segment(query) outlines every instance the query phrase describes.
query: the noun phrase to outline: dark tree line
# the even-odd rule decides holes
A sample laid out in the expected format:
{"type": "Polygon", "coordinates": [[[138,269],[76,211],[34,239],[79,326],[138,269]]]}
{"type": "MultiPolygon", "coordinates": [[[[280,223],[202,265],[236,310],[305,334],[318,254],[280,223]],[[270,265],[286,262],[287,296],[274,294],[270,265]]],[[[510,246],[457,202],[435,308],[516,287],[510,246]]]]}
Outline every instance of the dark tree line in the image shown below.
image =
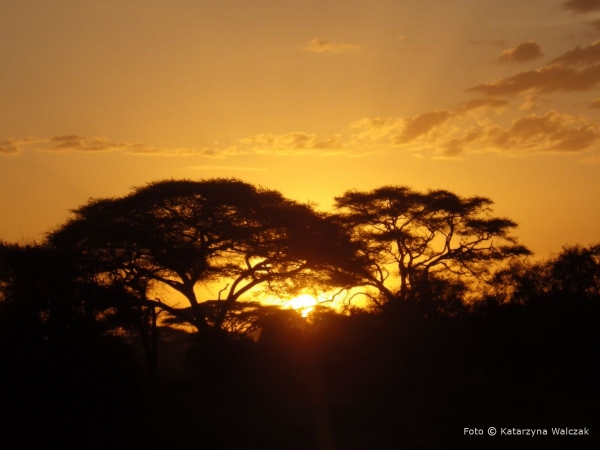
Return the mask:
{"type": "MultiPolygon", "coordinates": [[[[26,246],[3,245],[4,295],[10,303],[31,289],[51,289],[53,295],[98,323],[98,315],[123,315],[137,323],[142,335],[155,328],[157,312],[162,311],[192,325],[200,332],[222,328],[235,303],[259,288],[265,293],[289,298],[303,291],[338,290],[354,297],[366,297],[379,308],[413,301],[440,300],[453,294],[459,302],[471,281],[484,282],[492,276],[497,263],[530,253],[509,234],[516,226],[516,222],[492,215],[491,200],[481,197],[463,198],[447,191],[417,192],[406,187],[383,187],[370,192],[351,191],[336,199],[337,212],[333,214],[318,213],[312,206],[285,199],[280,193],[232,179],[213,179],[204,181],[170,180],[152,183],[120,198],[98,199],[72,211],[73,215],[66,224],[51,232],[42,244],[26,246]],[[221,281],[223,286],[218,299],[197,299],[197,285],[221,281]],[[188,305],[179,307],[159,299],[160,286],[167,286],[182,295],[188,305]],[[55,274],[44,271],[44,267],[59,272],[55,274]],[[26,283],[20,277],[30,277],[26,283]]],[[[50,311],[46,310],[38,319],[49,317],[50,311]]]]}
{"type": "Polygon", "coordinates": [[[543,423],[574,418],[584,426],[599,416],[588,413],[598,405],[597,377],[600,373],[600,245],[568,246],[546,260],[531,260],[529,250],[514,238],[515,221],[493,215],[493,201],[484,197],[463,197],[444,190],[417,191],[403,186],[386,186],[367,192],[349,191],[336,199],[335,212],[325,213],[270,190],[233,179],[169,180],[151,183],[119,198],[94,199],[73,211],[70,219],[37,244],[0,243],[0,347],[5,363],[4,386],[21,386],[10,391],[8,406],[21,411],[44,404],[55,416],[46,422],[46,432],[60,440],[64,417],[74,431],[90,433],[99,419],[106,429],[89,448],[183,448],[196,441],[211,442],[210,448],[386,448],[403,442],[423,449],[457,440],[463,427],[513,418],[543,423]],[[319,304],[306,320],[296,312],[256,301],[266,295],[284,298],[325,291],[346,305],[340,312],[319,304]],[[218,298],[200,298],[198,286],[218,286],[218,298]],[[200,426],[202,437],[172,433],[174,429],[200,426]],[[520,396],[536,400],[542,406],[524,405],[520,396]],[[278,424],[275,429],[263,433],[264,421],[278,424]],[[481,399],[482,391],[496,404],[493,408],[481,399]],[[432,419],[437,425],[425,431],[432,419]]]}

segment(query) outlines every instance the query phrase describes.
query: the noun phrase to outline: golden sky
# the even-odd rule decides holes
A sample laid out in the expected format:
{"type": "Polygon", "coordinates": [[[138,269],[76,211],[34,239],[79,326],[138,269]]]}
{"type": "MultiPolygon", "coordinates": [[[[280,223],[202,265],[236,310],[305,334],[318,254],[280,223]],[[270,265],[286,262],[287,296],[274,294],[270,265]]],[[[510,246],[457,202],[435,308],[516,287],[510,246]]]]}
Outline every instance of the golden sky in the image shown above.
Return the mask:
{"type": "Polygon", "coordinates": [[[316,201],[324,210],[331,206],[334,197],[349,189],[372,189],[385,184],[406,185],[419,189],[445,188],[462,195],[484,195],[496,201],[495,211],[521,223],[516,235],[541,257],[560,250],[563,244],[600,242],[600,0],[333,0],[327,1],[213,0],[0,0],[0,239],[15,241],[36,239],[65,220],[69,210],[94,197],[124,195],[131,187],[166,178],[236,177],[277,190],[294,199],[316,201]]]}

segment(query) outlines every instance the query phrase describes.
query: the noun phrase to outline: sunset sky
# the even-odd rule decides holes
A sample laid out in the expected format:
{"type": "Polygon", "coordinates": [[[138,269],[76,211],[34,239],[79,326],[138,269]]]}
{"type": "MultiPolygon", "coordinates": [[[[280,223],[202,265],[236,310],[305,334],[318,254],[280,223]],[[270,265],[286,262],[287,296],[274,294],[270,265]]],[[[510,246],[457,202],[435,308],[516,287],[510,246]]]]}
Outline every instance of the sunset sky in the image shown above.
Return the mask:
{"type": "Polygon", "coordinates": [[[332,0],[328,1],[222,0],[0,0],[0,204],[2,208],[0,239],[21,242],[37,239],[67,219],[69,210],[94,197],[125,195],[131,187],[166,178],[236,177],[277,190],[296,200],[317,202],[322,209],[330,209],[334,198],[349,189],[369,190],[386,184],[405,185],[418,189],[444,188],[462,195],[483,195],[495,200],[495,211],[520,223],[516,235],[540,257],[559,251],[564,244],[600,242],[600,0],[332,0]]]}

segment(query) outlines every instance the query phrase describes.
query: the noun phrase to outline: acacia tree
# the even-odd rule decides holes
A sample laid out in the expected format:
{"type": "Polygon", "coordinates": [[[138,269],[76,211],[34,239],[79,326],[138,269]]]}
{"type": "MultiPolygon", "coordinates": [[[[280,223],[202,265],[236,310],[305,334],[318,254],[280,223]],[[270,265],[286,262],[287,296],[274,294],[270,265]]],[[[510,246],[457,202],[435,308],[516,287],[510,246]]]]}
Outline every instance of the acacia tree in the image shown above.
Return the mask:
{"type": "MultiPolygon", "coordinates": [[[[338,218],[353,234],[353,241],[361,246],[359,262],[354,268],[355,286],[368,286],[376,289],[386,303],[414,298],[431,284],[433,277],[437,281],[445,279],[464,280],[469,279],[484,280],[490,274],[494,264],[513,256],[530,254],[528,250],[520,244],[509,234],[517,225],[513,220],[492,215],[492,201],[484,197],[461,197],[445,190],[430,190],[426,192],[419,192],[405,186],[386,186],[367,192],[349,191],[336,199],[338,218]]],[[[375,303],[382,304],[378,298],[369,296],[375,303]]]]}
{"type": "Polygon", "coordinates": [[[191,323],[199,330],[221,327],[228,311],[238,299],[259,285],[273,292],[281,293],[309,283],[328,283],[325,269],[333,267],[349,248],[343,244],[343,229],[309,206],[286,199],[279,192],[256,187],[235,179],[211,179],[201,181],[179,180],[158,181],[134,190],[130,195],[115,199],[94,200],[72,212],[76,215],[67,224],[50,235],[49,240],[53,245],[69,248],[80,256],[87,271],[100,283],[117,283],[137,289],[139,301],[146,305],[159,307],[191,323]],[[214,309],[204,308],[194,289],[197,284],[216,280],[228,280],[225,297],[219,300],[219,312],[213,317],[214,309]],[[174,308],[156,299],[150,299],[149,294],[156,283],[170,286],[186,298],[192,313],[190,318],[185,308],[174,308]]]}

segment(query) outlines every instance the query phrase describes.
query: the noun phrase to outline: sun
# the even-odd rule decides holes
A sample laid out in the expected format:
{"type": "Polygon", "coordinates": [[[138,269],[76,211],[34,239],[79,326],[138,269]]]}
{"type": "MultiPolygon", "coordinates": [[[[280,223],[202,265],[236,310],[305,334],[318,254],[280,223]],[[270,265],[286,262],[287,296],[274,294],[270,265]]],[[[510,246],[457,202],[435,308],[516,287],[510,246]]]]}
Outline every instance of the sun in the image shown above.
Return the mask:
{"type": "Polygon", "coordinates": [[[318,301],[312,296],[308,294],[304,294],[293,298],[285,302],[286,307],[296,310],[303,316],[301,317],[307,317],[310,312],[313,311],[318,301]]]}

